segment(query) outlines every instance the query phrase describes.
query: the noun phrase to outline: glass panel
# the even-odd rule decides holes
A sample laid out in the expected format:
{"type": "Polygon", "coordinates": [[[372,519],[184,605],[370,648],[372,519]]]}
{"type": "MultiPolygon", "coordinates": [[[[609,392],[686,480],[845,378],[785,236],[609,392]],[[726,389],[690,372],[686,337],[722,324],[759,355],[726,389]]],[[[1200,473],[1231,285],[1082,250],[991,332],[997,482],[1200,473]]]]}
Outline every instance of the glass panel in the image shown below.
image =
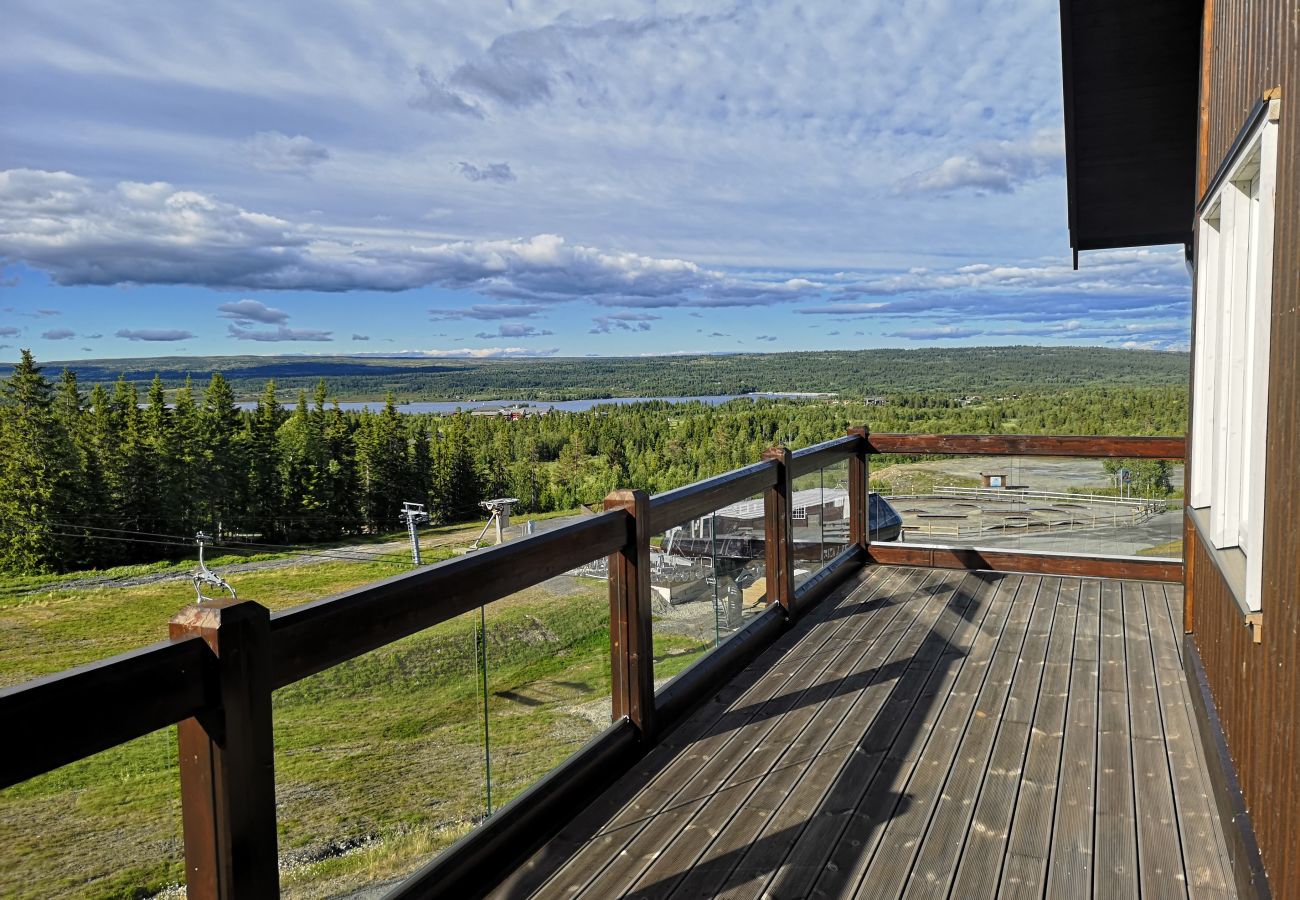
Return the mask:
{"type": "MultiPolygon", "coordinates": [[[[0,791],[0,896],[11,898],[86,897],[145,897],[165,891],[183,897],[184,866],[176,735],[175,727],[157,731],[0,791]]],[[[22,735],[10,734],[6,739],[19,740],[22,735]]]]}
{"type": "Polygon", "coordinates": [[[841,552],[847,545],[849,538],[849,514],[848,461],[795,478],[792,508],[796,588],[841,552]]]}
{"type": "Polygon", "coordinates": [[[276,691],[273,700],[282,889],[314,896],[332,896],[405,876],[482,821],[488,809],[482,683],[476,647],[480,626],[479,611],[472,611],[276,691]]]}
{"type": "MultiPolygon", "coordinates": [[[[1183,464],[1164,461],[1026,457],[952,457],[914,461],[873,460],[872,487],[903,520],[899,540],[911,543],[1069,553],[1079,555],[1143,556],[1182,559],[1182,528],[1183,464]]],[[[873,510],[873,530],[886,510],[873,510]]]]}
{"type": "Polygon", "coordinates": [[[760,493],[652,537],[651,576],[656,689],[700,657],[725,642],[766,606],[764,500],[760,493]]]}
{"type": "Polygon", "coordinates": [[[608,583],[602,570],[599,578],[585,575],[590,567],[584,567],[487,605],[481,620],[485,658],[480,660],[479,679],[486,687],[490,788],[489,814],[520,793],[611,724],[609,610],[608,583]]]}

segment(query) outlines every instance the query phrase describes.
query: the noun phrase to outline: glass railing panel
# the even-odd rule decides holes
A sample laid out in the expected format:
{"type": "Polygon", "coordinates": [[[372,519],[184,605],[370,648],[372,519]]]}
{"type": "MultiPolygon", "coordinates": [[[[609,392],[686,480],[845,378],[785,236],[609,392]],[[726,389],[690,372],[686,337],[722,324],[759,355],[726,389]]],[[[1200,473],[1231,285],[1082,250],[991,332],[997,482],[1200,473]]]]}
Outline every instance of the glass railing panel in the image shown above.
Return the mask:
{"type": "Polygon", "coordinates": [[[791,500],[796,588],[844,550],[848,543],[850,526],[849,463],[845,461],[801,476],[794,481],[791,500]]]}
{"type": "Polygon", "coordinates": [[[657,689],[702,656],[723,644],[766,607],[764,498],[759,494],[736,502],[651,537],[651,578],[655,679],[657,689]]]}
{"type": "Polygon", "coordinates": [[[1182,560],[1182,463],[1148,460],[983,456],[891,462],[888,458],[873,462],[871,485],[902,519],[899,541],[946,546],[1057,552],[1081,555],[1145,557],[1182,560]]]}
{"type": "Polygon", "coordinates": [[[561,575],[486,606],[477,624],[479,694],[487,730],[488,814],[492,813],[541,778],[611,724],[609,610],[608,584],[604,565],[594,565],[561,575]]]}
{"type": "Polygon", "coordinates": [[[282,889],[287,895],[338,896],[404,877],[484,820],[487,812],[487,760],[479,654],[480,614],[474,610],[277,690],[273,696],[277,814],[282,889]]]}
{"type": "MultiPolygon", "coordinates": [[[[74,898],[184,896],[184,854],[181,819],[176,729],[170,726],[0,791],[0,896],[7,898],[74,898]]],[[[20,733],[9,733],[5,740],[22,740],[20,733]]]]}

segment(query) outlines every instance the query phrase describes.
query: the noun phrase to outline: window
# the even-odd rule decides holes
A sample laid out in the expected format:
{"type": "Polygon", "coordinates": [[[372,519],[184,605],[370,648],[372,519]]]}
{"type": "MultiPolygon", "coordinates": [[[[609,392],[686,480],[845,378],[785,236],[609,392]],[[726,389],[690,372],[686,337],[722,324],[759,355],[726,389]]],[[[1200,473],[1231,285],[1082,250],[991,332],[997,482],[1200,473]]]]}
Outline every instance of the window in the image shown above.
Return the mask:
{"type": "Polygon", "coordinates": [[[1277,127],[1279,100],[1265,104],[1238,141],[1203,202],[1198,227],[1196,258],[1197,289],[1190,504],[1202,512],[1200,521],[1208,526],[1209,539],[1218,551],[1235,550],[1244,560],[1244,584],[1235,586],[1249,611],[1260,610],[1269,352],[1277,127]]]}

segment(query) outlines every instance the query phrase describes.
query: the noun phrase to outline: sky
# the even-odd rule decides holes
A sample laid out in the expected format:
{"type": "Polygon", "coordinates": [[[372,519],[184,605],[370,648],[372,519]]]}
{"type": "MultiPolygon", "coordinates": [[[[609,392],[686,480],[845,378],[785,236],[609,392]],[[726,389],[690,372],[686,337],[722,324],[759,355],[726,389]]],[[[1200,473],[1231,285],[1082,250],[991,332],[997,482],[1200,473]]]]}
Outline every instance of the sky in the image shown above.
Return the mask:
{"type": "Polygon", "coordinates": [[[1184,350],[1188,344],[1190,284],[1179,247],[1087,253],[1073,272],[1068,245],[1057,0],[819,0],[815,3],[603,0],[599,2],[182,2],[6,0],[0,40],[0,360],[27,346],[42,360],[172,355],[349,354],[500,357],[617,355],[1006,344],[1066,344],[1184,350]]]}

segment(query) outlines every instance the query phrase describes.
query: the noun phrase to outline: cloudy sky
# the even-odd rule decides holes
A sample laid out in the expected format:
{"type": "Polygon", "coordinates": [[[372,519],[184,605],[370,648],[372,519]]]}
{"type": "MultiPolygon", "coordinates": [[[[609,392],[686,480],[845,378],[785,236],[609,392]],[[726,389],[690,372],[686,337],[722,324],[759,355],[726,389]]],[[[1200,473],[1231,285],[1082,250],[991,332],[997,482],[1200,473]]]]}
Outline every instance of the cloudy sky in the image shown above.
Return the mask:
{"type": "Polygon", "coordinates": [[[600,2],[179,2],[6,0],[0,64],[0,359],[31,346],[42,359],[175,354],[350,353],[504,356],[614,354],[1053,342],[1167,349],[1187,344],[1189,280],[1176,248],[1087,254],[1073,273],[1067,244],[1057,0],[820,0],[816,3],[604,0],[600,2]]]}

